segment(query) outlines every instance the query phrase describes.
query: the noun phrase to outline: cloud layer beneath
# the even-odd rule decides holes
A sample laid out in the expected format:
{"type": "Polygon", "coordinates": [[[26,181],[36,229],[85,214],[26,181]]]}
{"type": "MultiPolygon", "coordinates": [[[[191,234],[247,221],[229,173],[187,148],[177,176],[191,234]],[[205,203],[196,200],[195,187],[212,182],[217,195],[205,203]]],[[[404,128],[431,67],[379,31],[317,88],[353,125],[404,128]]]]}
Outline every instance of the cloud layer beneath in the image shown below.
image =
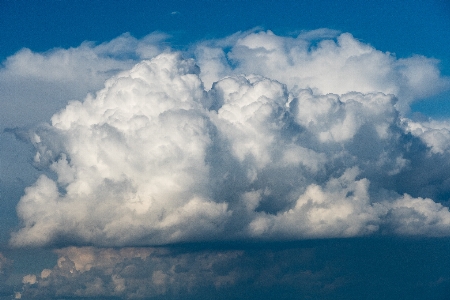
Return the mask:
{"type": "Polygon", "coordinates": [[[450,234],[450,211],[443,203],[448,200],[450,127],[444,122],[413,122],[403,115],[410,102],[444,89],[448,84],[448,79],[441,77],[435,61],[422,57],[399,59],[356,40],[350,35],[322,30],[303,34],[296,38],[279,37],[270,32],[240,33],[223,40],[205,42],[194,47],[194,58],[186,59],[179,52],[152,50],[151,59],[141,61],[127,71],[121,71],[107,80],[104,88],[80,101],[73,101],[51,118],[51,124],[43,125],[30,132],[29,137],[37,149],[34,161],[37,167],[50,170],[53,175],[41,175],[35,183],[27,188],[17,207],[23,227],[12,235],[11,244],[17,246],[65,245],[69,243],[108,246],[161,245],[171,243],[211,240],[284,240],[332,237],[347,237],[380,234],[441,236],[450,234]]]}
{"type": "Polygon", "coordinates": [[[119,248],[71,247],[55,250],[58,256],[54,266],[23,276],[21,284],[14,288],[16,298],[29,299],[93,298],[112,299],[256,299],[292,299],[292,295],[302,298],[325,299],[396,298],[401,295],[410,298],[430,298],[443,299],[447,296],[450,285],[449,263],[445,258],[448,247],[448,241],[437,240],[433,242],[376,240],[369,243],[360,239],[342,239],[338,241],[327,240],[289,244],[249,245],[236,249],[216,248],[206,245],[203,249],[190,246],[167,248],[119,248]]]}

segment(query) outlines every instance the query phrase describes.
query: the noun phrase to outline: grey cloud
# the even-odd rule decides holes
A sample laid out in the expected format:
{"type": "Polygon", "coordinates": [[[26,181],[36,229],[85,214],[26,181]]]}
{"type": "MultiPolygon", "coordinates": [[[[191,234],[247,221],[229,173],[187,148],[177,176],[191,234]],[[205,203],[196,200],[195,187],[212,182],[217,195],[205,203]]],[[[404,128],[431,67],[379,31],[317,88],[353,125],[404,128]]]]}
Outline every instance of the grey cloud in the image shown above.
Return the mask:
{"type": "Polygon", "coordinates": [[[23,276],[22,283],[15,291],[23,299],[101,298],[106,299],[243,299],[292,299],[293,295],[298,298],[319,299],[397,298],[402,296],[411,299],[446,299],[450,285],[449,262],[445,258],[448,251],[448,240],[366,239],[331,239],[290,243],[230,245],[226,244],[193,244],[167,248],[123,248],[119,249],[84,247],[71,247],[55,250],[58,256],[54,266],[23,276]]]}
{"type": "Polygon", "coordinates": [[[109,42],[96,45],[91,42],[85,42],[78,47],[67,49],[55,49],[42,53],[37,53],[25,48],[5,60],[0,70],[0,88],[2,92],[0,96],[0,128],[30,125],[46,121],[57,111],[65,107],[69,100],[84,98],[88,92],[94,92],[102,87],[105,80],[121,71],[127,70],[140,60],[150,58],[160,53],[166,48],[164,41],[168,37],[164,34],[154,33],[140,40],[125,34],[109,42]]]}
{"type": "Polygon", "coordinates": [[[231,291],[236,294],[235,287],[245,285],[252,291],[272,288],[277,285],[298,288],[306,295],[316,289],[316,293],[328,294],[338,287],[326,289],[332,283],[331,272],[322,265],[314,266],[312,260],[315,256],[315,249],[288,249],[276,251],[262,250],[258,252],[241,250],[201,250],[187,251],[163,248],[143,248],[101,249],[88,247],[82,248],[71,247],[56,250],[59,257],[56,265],[51,269],[45,269],[38,275],[31,274],[24,276],[22,289],[20,293],[23,299],[77,296],[81,298],[88,297],[119,297],[123,299],[139,299],[152,297],[181,298],[189,299],[200,296],[226,294],[231,291]],[[261,266],[257,262],[264,262],[261,266]]]}
{"type": "Polygon", "coordinates": [[[0,254],[0,276],[4,276],[7,274],[9,270],[7,270],[11,267],[12,261],[6,257],[1,253],[0,254]]]}
{"type": "Polygon", "coordinates": [[[13,265],[13,261],[7,257],[2,253],[0,253],[0,297],[7,296],[9,296],[12,292],[12,288],[8,281],[12,273],[13,265]]]}

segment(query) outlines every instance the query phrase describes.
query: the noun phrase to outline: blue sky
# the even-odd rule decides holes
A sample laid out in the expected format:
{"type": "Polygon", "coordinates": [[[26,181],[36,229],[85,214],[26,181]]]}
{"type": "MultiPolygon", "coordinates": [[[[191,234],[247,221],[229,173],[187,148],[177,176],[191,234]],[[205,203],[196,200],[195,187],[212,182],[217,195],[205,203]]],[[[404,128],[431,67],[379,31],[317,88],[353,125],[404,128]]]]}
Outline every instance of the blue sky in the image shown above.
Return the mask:
{"type": "Polygon", "coordinates": [[[223,37],[239,31],[246,30],[259,26],[279,34],[293,34],[301,30],[310,30],[324,27],[352,33],[356,37],[383,51],[390,51],[401,57],[418,54],[437,58],[443,62],[443,72],[448,75],[449,62],[445,48],[450,39],[448,15],[450,11],[449,4],[445,1],[409,1],[407,5],[401,1],[322,1],[283,1],[279,2],[267,1],[194,1],[167,1],[157,4],[153,1],[134,1],[133,5],[119,0],[112,5],[103,1],[42,1],[38,3],[30,3],[22,1],[2,1],[1,37],[3,41],[0,56],[3,59],[24,47],[37,51],[45,51],[55,47],[74,47],[87,40],[101,42],[111,39],[125,32],[129,32],[134,36],[139,38],[157,30],[174,35],[174,42],[181,46],[203,39],[223,37]]]}
{"type": "Polygon", "coordinates": [[[0,1],[0,226],[0,299],[120,298],[161,299],[203,298],[232,299],[293,299],[301,296],[316,299],[446,299],[450,294],[449,250],[450,244],[450,54],[450,4],[446,1],[252,1],[0,1]]]}

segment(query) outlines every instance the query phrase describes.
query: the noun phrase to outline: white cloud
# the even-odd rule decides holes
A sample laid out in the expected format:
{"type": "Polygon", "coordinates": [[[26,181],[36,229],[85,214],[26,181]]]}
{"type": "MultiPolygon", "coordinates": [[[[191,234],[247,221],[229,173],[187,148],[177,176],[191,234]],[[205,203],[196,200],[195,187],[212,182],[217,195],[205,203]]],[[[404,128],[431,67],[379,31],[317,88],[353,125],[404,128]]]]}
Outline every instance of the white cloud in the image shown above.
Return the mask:
{"type": "Polygon", "coordinates": [[[94,243],[111,244],[126,244],[143,238],[143,243],[162,243],[187,239],[191,235],[198,237],[216,231],[228,214],[226,203],[217,203],[208,198],[206,191],[208,168],[204,160],[207,149],[211,143],[210,130],[211,125],[199,101],[204,92],[193,61],[181,60],[177,54],[164,54],[152,60],[139,63],[129,72],[119,75],[106,82],[106,87],[97,93],[96,99],[89,97],[83,102],[73,102],[63,111],[52,118],[52,130],[56,131],[56,136],[46,135],[50,144],[61,137],[63,154],[54,153],[55,149],[49,149],[43,136],[35,140],[40,152],[36,157],[37,163],[52,160],[56,154],[61,156],[51,163],[50,168],[58,174],[58,184],[66,190],[65,195],[61,195],[54,181],[42,175],[33,187],[28,188],[18,207],[19,214],[26,222],[26,228],[13,238],[15,244],[45,244],[61,235],[68,234],[79,240],[88,239],[94,243]],[[92,231],[94,225],[103,229],[92,231]]]}
{"type": "Polygon", "coordinates": [[[449,208],[437,203],[430,199],[414,198],[408,195],[404,195],[404,196],[387,205],[390,209],[388,213],[388,217],[389,221],[395,223],[390,227],[397,233],[403,235],[417,235],[417,234],[429,236],[448,236],[448,227],[450,224],[450,217],[449,208]]]}
{"type": "Polygon", "coordinates": [[[433,120],[421,122],[415,122],[404,118],[404,122],[408,132],[409,132],[413,135],[418,137],[430,148],[430,152],[435,154],[438,153],[440,154],[449,153],[450,147],[450,124],[447,120],[441,121],[437,121],[433,120]]]}
{"type": "MultiPolygon", "coordinates": [[[[34,163],[55,173],[55,178],[43,175],[26,190],[16,209],[24,226],[12,236],[11,243],[16,246],[45,245],[56,243],[72,243],[111,246],[153,245],[187,241],[241,239],[268,239],[357,236],[380,232],[411,235],[433,235],[435,229],[442,235],[450,234],[450,212],[437,201],[444,201],[438,192],[424,195],[416,188],[426,188],[429,182],[409,183],[404,179],[421,172],[417,167],[427,163],[443,165],[433,155],[446,148],[419,134],[411,135],[408,120],[401,122],[394,97],[386,92],[399,92],[402,96],[403,82],[390,80],[398,75],[398,65],[425,64],[425,71],[435,68],[425,59],[400,61],[357,41],[349,34],[340,35],[336,40],[321,40],[314,49],[308,50],[309,39],[278,37],[271,33],[243,33],[227,40],[235,43],[227,56],[239,64],[234,68],[219,65],[225,61],[220,51],[207,48],[199,62],[208,68],[203,74],[193,59],[183,59],[180,53],[166,52],[111,77],[96,94],[89,94],[83,102],[73,101],[51,118],[51,124],[38,127],[29,137],[38,151],[34,163]],[[206,92],[202,79],[215,83],[206,92]],[[439,150],[428,151],[423,141],[439,150]],[[391,183],[403,180],[407,183],[396,186],[391,183]],[[237,71],[248,75],[235,75],[237,71]]],[[[119,39],[106,45],[115,56],[131,50],[119,39]]],[[[420,74],[410,79],[434,90],[433,83],[422,81],[420,74]]],[[[101,288],[101,282],[91,282],[93,294],[101,288]]],[[[446,179],[442,177],[432,179],[443,187],[446,179]]],[[[158,273],[154,278],[155,282],[163,282],[165,277],[158,273]]],[[[118,290],[122,289],[120,278],[116,278],[118,290]]],[[[410,74],[407,66],[401,71],[410,74]]]]}
{"type": "Polygon", "coordinates": [[[449,234],[450,218],[450,213],[448,208],[430,199],[414,198],[406,194],[391,202],[387,201],[371,203],[368,188],[370,182],[366,179],[355,180],[359,172],[355,167],[345,171],[341,177],[331,179],[323,188],[314,184],[308,186],[304,194],[299,197],[292,209],[275,215],[261,213],[250,223],[248,228],[250,235],[258,238],[271,240],[286,239],[336,237],[351,237],[365,235],[376,232],[382,227],[388,226],[389,230],[401,235],[445,236],[449,234]]]}
{"type": "Polygon", "coordinates": [[[421,56],[398,59],[392,54],[379,51],[372,47],[357,40],[349,33],[339,34],[330,30],[323,29],[314,31],[301,33],[298,37],[285,37],[277,36],[270,31],[249,32],[230,40],[205,43],[199,46],[197,53],[198,63],[203,71],[201,77],[207,87],[224,76],[230,74],[230,70],[235,74],[259,74],[279,81],[286,84],[290,89],[294,87],[313,89],[315,93],[325,94],[329,93],[342,94],[350,92],[372,93],[377,92],[396,95],[399,100],[398,107],[401,112],[406,112],[411,102],[434,94],[450,87],[450,80],[439,75],[438,61],[421,56]]]}
{"type": "Polygon", "coordinates": [[[27,284],[36,284],[37,282],[37,277],[35,275],[29,274],[30,275],[25,275],[23,278],[22,283],[27,284]]]}
{"type": "Polygon", "coordinates": [[[264,239],[291,238],[344,237],[361,235],[377,231],[378,218],[370,204],[367,188],[369,183],[367,179],[355,180],[359,170],[354,168],[348,170],[339,178],[330,180],[323,189],[315,184],[308,186],[304,194],[299,197],[295,203],[294,207],[287,211],[274,215],[262,213],[249,224],[250,234],[264,239]]]}

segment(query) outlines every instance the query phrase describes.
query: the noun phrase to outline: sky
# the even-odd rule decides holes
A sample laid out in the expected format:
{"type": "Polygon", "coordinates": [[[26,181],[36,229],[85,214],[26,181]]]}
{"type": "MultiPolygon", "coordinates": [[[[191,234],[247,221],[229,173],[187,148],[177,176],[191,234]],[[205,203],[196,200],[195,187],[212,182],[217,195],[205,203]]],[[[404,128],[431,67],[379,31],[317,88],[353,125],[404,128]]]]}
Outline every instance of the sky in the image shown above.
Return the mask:
{"type": "Polygon", "coordinates": [[[258,1],[40,1],[0,0],[0,299],[274,299],[447,299],[450,295],[450,55],[450,4],[446,1],[258,1]]]}

